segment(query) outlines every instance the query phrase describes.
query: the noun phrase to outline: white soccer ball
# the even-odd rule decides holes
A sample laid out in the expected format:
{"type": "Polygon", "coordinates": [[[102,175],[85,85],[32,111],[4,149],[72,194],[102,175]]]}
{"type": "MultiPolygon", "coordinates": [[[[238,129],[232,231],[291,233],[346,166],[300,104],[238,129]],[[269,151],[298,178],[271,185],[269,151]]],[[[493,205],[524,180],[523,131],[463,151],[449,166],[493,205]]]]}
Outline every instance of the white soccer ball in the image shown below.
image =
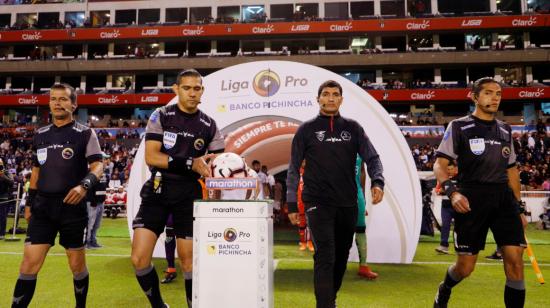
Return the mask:
{"type": "Polygon", "coordinates": [[[245,160],[237,154],[229,152],[223,153],[217,156],[212,163],[211,167],[212,169],[212,176],[218,178],[242,178],[247,177],[247,166],[245,160]]]}

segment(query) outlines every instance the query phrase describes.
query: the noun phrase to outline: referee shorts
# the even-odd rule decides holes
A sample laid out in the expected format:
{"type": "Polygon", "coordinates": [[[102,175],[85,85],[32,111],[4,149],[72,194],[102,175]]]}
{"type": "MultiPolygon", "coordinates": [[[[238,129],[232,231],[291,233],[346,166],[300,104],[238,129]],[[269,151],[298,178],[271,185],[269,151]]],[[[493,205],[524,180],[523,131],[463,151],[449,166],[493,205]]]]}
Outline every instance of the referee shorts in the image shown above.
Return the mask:
{"type": "Polygon", "coordinates": [[[48,244],[54,247],[57,234],[59,232],[59,244],[66,249],[78,249],[83,248],[86,242],[86,231],[88,223],[88,215],[85,200],[76,205],[71,205],[63,203],[64,195],[52,197],[43,195],[39,193],[36,197],[34,203],[31,208],[31,217],[27,231],[27,235],[25,241],[25,245],[38,244],[48,244]]]}
{"type": "Polygon", "coordinates": [[[457,254],[472,255],[476,255],[479,251],[484,249],[488,230],[490,229],[498,246],[516,246],[527,247],[524,232],[520,216],[513,193],[507,184],[480,184],[480,185],[461,187],[460,191],[468,200],[470,205],[471,211],[467,213],[455,213],[454,243],[457,254]]]}
{"type": "Polygon", "coordinates": [[[160,193],[154,191],[153,180],[148,180],[143,186],[140,194],[142,199],[140,207],[132,225],[133,229],[140,228],[145,228],[152,231],[158,236],[163,233],[168,219],[169,215],[172,214],[174,234],[177,238],[192,239],[193,233],[193,208],[194,200],[202,198],[202,190],[199,181],[180,181],[176,182],[162,181],[160,193]]]}

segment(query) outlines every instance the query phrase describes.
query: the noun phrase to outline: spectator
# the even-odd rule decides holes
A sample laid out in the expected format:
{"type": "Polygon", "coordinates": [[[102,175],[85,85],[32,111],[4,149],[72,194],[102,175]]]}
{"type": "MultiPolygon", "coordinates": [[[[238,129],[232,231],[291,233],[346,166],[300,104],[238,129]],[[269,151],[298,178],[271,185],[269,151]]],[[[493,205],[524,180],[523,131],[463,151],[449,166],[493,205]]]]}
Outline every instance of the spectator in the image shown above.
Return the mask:
{"type": "Polygon", "coordinates": [[[10,191],[14,184],[14,181],[11,175],[6,171],[3,160],[0,158],[0,240],[4,240],[6,230],[7,216],[9,209],[13,204],[12,202],[7,202],[10,198],[10,191]]]}
{"type": "Polygon", "coordinates": [[[120,186],[121,186],[121,181],[119,180],[118,173],[113,173],[108,185],[108,187],[112,188],[116,188],[120,186]]]}

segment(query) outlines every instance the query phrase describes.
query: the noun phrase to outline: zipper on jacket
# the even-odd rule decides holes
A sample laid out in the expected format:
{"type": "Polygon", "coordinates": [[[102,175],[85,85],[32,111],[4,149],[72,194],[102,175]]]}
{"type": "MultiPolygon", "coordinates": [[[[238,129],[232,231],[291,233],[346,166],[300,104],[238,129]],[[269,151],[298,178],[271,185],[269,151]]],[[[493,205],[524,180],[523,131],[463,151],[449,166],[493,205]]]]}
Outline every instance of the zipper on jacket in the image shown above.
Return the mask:
{"type": "Polygon", "coordinates": [[[334,117],[332,114],[330,117],[330,129],[332,133],[333,131],[334,117]]]}

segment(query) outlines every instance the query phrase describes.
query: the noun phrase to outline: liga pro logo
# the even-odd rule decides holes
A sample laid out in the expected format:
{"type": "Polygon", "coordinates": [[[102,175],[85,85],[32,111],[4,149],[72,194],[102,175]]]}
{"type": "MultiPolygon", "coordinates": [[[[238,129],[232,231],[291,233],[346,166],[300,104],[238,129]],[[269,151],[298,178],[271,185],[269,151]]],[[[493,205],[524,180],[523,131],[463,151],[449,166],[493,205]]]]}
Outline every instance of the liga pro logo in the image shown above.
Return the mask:
{"type": "Polygon", "coordinates": [[[263,70],[258,73],[254,78],[253,83],[253,87],[256,93],[261,96],[266,97],[272,96],[276,94],[280,88],[280,79],[278,75],[274,72],[270,70],[263,70]]]}

